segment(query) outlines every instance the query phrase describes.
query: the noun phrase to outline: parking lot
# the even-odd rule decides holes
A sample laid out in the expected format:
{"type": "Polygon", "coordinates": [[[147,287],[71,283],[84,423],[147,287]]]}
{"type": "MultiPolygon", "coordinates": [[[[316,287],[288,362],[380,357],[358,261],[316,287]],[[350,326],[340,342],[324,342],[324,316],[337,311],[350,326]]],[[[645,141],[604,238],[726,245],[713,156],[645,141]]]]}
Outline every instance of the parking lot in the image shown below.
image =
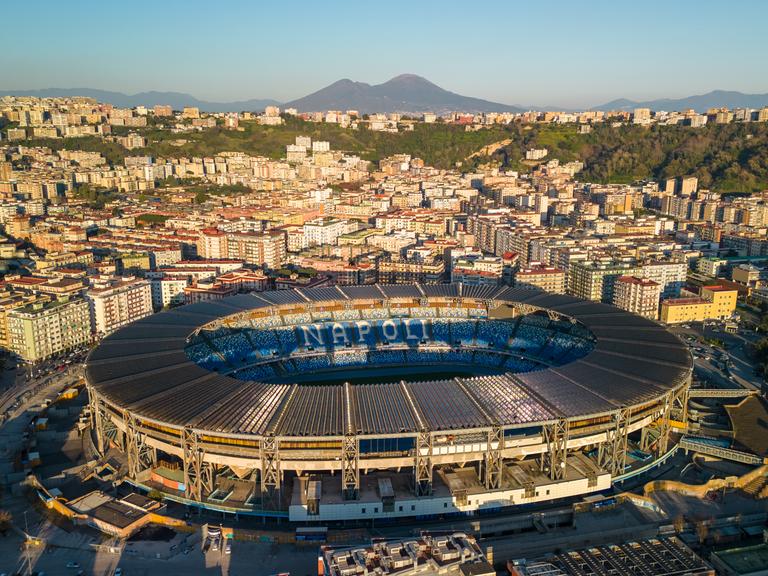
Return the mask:
{"type": "Polygon", "coordinates": [[[724,330],[722,323],[716,322],[701,323],[697,322],[669,327],[671,331],[677,334],[688,344],[694,359],[694,376],[706,386],[725,388],[737,388],[760,389],[762,378],[755,370],[754,364],[747,353],[749,345],[759,339],[760,335],[740,329],[735,333],[729,333],[724,330]]]}

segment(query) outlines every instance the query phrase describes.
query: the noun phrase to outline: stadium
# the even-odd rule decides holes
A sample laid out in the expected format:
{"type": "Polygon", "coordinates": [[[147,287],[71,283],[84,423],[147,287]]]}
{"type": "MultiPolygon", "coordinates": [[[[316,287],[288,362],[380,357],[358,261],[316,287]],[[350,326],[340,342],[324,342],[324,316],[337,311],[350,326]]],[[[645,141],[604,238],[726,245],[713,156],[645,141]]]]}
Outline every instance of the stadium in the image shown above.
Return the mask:
{"type": "Polygon", "coordinates": [[[341,286],[253,293],[184,306],[145,318],[111,334],[90,353],[86,365],[94,446],[132,484],[190,505],[233,513],[286,517],[293,521],[332,521],[469,514],[609,490],[612,484],[651,469],[672,452],[675,420],[684,420],[692,367],[689,350],[660,324],[607,305],[533,290],[452,284],[341,286]]]}

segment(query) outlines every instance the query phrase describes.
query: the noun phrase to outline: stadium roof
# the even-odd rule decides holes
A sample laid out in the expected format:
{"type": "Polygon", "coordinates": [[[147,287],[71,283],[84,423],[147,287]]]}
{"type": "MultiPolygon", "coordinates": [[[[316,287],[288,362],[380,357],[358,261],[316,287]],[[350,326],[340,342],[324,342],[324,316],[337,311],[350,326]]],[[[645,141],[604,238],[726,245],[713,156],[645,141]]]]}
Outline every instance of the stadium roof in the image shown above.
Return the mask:
{"type": "Polygon", "coordinates": [[[400,434],[426,430],[451,430],[497,426],[511,427],[560,419],[602,414],[623,407],[651,402],[686,381],[691,369],[690,353],[680,340],[657,323],[607,305],[528,289],[450,285],[374,285],[286,290],[240,295],[218,301],[197,303],[150,316],[113,333],[91,352],[86,364],[87,382],[106,400],[139,416],[176,426],[236,435],[319,436],[400,434]],[[409,298],[419,300],[425,298],[470,298],[493,301],[498,305],[522,303],[560,313],[583,323],[597,339],[593,351],[572,363],[533,372],[425,382],[339,386],[248,382],[206,370],[190,360],[184,350],[188,337],[207,323],[251,309],[335,301],[409,298]]]}

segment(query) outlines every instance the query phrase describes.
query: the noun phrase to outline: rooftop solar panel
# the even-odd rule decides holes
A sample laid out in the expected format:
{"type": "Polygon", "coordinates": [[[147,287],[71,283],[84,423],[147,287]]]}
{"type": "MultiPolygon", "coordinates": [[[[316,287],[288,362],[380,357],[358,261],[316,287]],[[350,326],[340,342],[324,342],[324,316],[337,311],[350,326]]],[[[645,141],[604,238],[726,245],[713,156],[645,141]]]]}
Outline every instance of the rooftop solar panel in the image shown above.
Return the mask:
{"type": "Polygon", "coordinates": [[[106,340],[112,341],[123,340],[133,340],[143,338],[186,338],[193,330],[193,326],[183,325],[147,324],[133,323],[111,334],[106,340]]]}
{"type": "Polygon", "coordinates": [[[614,314],[611,313],[607,314],[598,314],[592,315],[570,314],[586,326],[591,329],[592,326],[627,326],[650,327],[656,325],[653,321],[634,315],[628,313],[614,314]]]}
{"type": "Polygon", "coordinates": [[[659,325],[623,326],[620,325],[616,326],[591,326],[589,330],[596,336],[599,341],[602,338],[622,338],[632,341],[636,341],[640,342],[647,341],[663,343],[677,348],[682,345],[678,338],[665,330],[659,325]]]}
{"type": "MultiPolygon", "coordinates": [[[[539,306],[557,311],[568,306],[576,302],[583,302],[580,300],[571,296],[559,294],[547,294],[545,297],[536,301],[536,305],[539,306]]],[[[563,314],[568,314],[564,309],[563,314]]]]}

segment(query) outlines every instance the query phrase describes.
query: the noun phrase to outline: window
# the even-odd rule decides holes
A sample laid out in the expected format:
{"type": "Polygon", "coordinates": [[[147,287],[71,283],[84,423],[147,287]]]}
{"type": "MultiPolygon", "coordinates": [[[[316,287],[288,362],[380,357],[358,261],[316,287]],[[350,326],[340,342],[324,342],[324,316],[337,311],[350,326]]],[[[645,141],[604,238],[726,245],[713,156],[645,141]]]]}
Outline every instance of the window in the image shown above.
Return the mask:
{"type": "Polygon", "coordinates": [[[362,514],[366,514],[366,508],[362,508],[361,511],[362,514]]]}

